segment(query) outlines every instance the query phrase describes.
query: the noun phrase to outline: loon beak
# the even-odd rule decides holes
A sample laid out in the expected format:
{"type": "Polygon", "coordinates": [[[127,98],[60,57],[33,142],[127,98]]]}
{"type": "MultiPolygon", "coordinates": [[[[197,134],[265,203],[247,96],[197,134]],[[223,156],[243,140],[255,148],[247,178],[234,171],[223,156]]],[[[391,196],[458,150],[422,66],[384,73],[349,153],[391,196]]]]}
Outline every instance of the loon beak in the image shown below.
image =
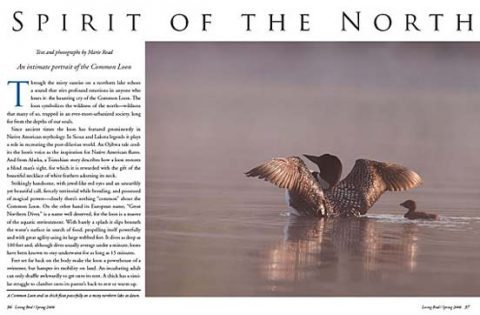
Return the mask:
{"type": "Polygon", "coordinates": [[[399,205],[405,207],[405,202],[403,202],[399,205]]]}
{"type": "Polygon", "coordinates": [[[320,163],[319,162],[319,158],[320,157],[311,155],[305,154],[302,155],[304,156],[312,162],[316,164],[320,163]]]}

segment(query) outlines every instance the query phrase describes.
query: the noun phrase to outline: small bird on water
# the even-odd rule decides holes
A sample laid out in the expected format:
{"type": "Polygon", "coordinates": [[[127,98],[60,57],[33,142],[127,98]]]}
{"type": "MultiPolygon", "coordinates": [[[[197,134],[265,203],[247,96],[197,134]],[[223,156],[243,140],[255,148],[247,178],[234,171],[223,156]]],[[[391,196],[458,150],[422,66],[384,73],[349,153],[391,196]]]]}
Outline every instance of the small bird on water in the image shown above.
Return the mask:
{"type": "Polygon", "coordinates": [[[400,204],[400,205],[408,209],[407,213],[405,213],[404,217],[411,220],[419,219],[430,220],[437,220],[439,215],[422,212],[416,212],[416,202],[412,200],[407,200],[400,204]]]}
{"type": "Polygon", "coordinates": [[[340,161],[335,155],[325,154],[321,156],[303,155],[319,167],[320,172],[311,172],[300,157],[295,156],[284,158],[275,158],[245,173],[249,177],[256,177],[268,181],[281,188],[286,188],[290,198],[289,205],[295,209],[300,215],[319,217],[346,216],[360,216],[367,212],[385,191],[400,191],[416,187],[422,183],[421,177],[416,173],[398,164],[381,162],[364,159],[358,159],[349,175],[340,181],[342,166],[340,161]]]}

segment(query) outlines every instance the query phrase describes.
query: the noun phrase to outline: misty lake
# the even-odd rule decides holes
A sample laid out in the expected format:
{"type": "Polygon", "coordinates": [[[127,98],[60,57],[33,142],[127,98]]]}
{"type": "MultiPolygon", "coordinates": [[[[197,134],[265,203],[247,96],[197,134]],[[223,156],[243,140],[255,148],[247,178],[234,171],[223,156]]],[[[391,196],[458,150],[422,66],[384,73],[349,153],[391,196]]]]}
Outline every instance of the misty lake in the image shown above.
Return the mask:
{"type": "Polygon", "coordinates": [[[480,140],[480,43],[147,43],[146,196],[146,296],[480,296],[480,140]],[[396,162],[419,172],[425,182],[418,188],[404,192],[386,192],[365,217],[344,219],[313,219],[287,215],[283,191],[267,182],[245,177],[244,172],[274,157],[306,154],[336,153],[343,163],[343,177],[348,175],[357,157],[396,162]],[[405,211],[399,204],[407,199],[416,199],[419,210],[439,214],[439,221],[412,221],[402,218],[405,211]]]}

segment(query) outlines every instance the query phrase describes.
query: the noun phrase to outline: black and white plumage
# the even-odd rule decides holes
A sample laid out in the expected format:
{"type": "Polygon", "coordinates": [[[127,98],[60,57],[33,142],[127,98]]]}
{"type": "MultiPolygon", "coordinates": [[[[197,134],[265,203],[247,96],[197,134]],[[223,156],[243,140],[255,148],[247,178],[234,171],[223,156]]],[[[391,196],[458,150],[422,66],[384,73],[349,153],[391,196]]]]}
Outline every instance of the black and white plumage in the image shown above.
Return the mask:
{"type": "Polygon", "coordinates": [[[258,177],[288,190],[290,195],[295,196],[294,200],[290,205],[302,215],[321,217],[336,216],[358,216],[366,213],[385,191],[401,191],[416,187],[421,184],[422,180],[418,174],[400,165],[393,163],[387,163],[364,159],[357,160],[352,170],[347,177],[340,181],[341,167],[337,163],[323,164],[319,162],[321,157],[317,160],[311,156],[305,156],[317,164],[320,170],[320,177],[326,180],[324,173],[334,173],[329,179],[330,187],[324,190],[299,157],[275,158],[245,173],[249,177],[258,177]]]}
{"type": "Polygon", "coordinates": [[[293,207],[301,214],[320,217],[327,216],[326,210],[324,205],[325,197],[322,189],[319,183],[312,174],[303,161],[304,160],[294,156],[286,158],[275,158],[245,173],[248,177],[256,177],[268,181],[281,188],[284,188],[298,196],[298,203],[293,207]]]}

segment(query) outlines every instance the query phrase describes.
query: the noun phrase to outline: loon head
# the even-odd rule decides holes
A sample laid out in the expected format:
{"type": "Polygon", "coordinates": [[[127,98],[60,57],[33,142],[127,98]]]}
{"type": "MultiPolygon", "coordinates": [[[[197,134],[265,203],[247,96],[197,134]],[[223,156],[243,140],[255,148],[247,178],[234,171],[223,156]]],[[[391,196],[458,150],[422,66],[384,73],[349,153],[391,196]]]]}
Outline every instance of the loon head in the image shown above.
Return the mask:
{"type": "Polygon", "coordinates": [[[337,156],[329,154],[324,154],[320,156],[316,156],[304,154],[305,157],[317,165],[320,171],[319,176],[324,180],[332,187],[338,183],[340,179],[342,171],[342,166],[341,162],[337,156]]]}
{"type": "Polygon", "coordinates": [[[415,201],[411,200],[407,200],[400,204],[400,205],[406,208],[410,211],[415,211],[416,207],[416,205],[415,201]]]}

